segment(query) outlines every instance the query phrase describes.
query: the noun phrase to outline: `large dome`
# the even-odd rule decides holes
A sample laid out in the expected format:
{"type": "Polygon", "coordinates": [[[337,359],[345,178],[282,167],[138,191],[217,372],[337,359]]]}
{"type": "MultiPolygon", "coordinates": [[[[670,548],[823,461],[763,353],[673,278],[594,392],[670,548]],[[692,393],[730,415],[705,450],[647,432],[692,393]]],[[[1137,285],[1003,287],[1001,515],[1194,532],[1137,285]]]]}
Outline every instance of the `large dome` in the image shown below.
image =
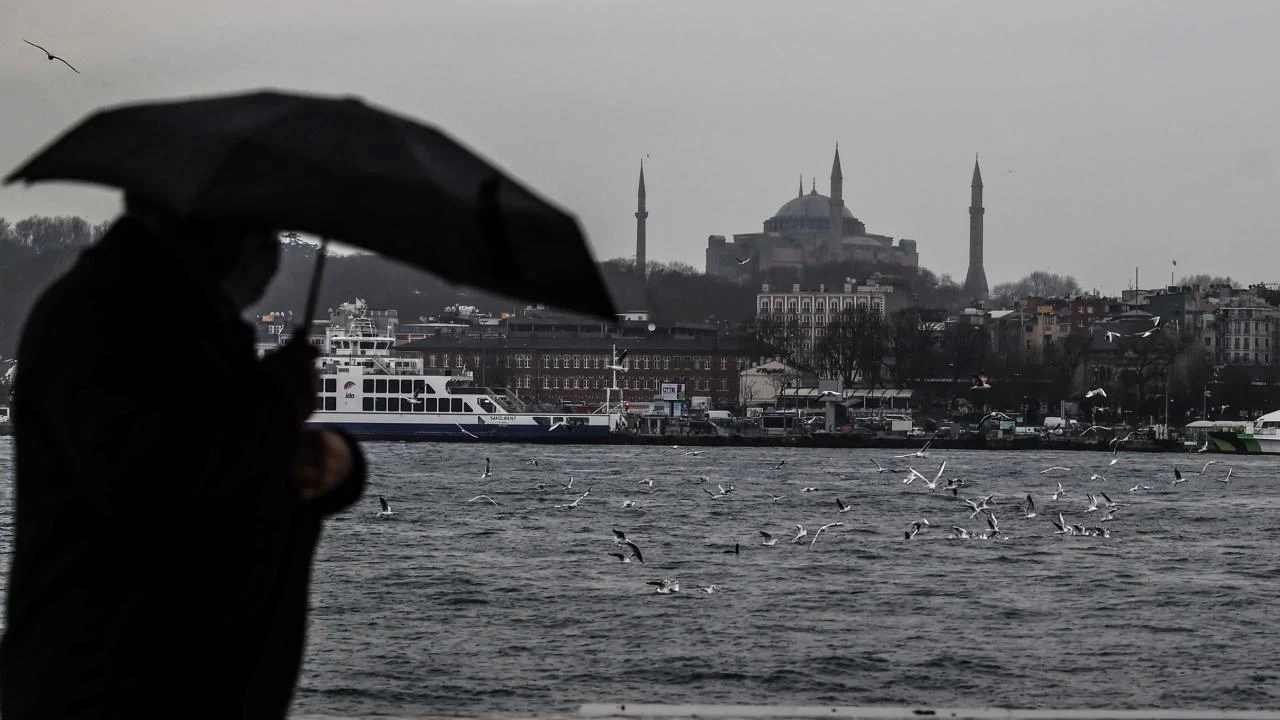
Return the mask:
{"type": "MultiPolygon", "coordinates": [[[[830,198],[812,191],[810,193],[793,198],[780,207],[774,215],[774,219],[825,219],[829,218],[830,198]]],[[[843,216],[850,219],[855,218],[848,207],[843,206],[843,216]]]]}

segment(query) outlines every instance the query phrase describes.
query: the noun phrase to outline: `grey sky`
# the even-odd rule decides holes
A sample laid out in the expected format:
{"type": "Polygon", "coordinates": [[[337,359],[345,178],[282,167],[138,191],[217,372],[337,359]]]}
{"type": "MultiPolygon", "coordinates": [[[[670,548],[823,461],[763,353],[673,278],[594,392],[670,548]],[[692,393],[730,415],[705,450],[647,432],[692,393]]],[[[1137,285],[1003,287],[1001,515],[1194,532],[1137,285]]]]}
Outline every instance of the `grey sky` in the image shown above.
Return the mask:
{"type": "MultiPolygon", "coordinates": [[[[1245,281],[1280,280],[1278,110],[1273,74],[1280,57],[1280,2],[884,2],[603,1],[483,2],[289,0],[194,3],[153,0],[103,2],[10,0],[0,50],[0,169],[7,173],[43,143],[96,107],[128,100],[269,86],[355,94],[442,127],[580,216],[600,259],[633,253],[636,171],[648,153],[649,257],[703,266],[706,235],[752,232],[813,175],[825,195],[833,145],[840,141],[846,203],[871,231],[919,240],[922,265],[963,279],[967,261],[968,187],[974,152],[980,152],[986,188],[986,268],[993,285],[1039,268],[1072,273],[1086,286],[1118,293],[1141,264],[1144,287],[1168,276],[1171,258],[1184,270],[1228,274],[1245,281]],[[77,76],[20,41],[25,37],[63,55],[84,72],[77,76]]],[[[0,189],[0,217],[76,213],[98,221],[114,213],[118,196],[103,191],[50,187],[0,189]]]]}

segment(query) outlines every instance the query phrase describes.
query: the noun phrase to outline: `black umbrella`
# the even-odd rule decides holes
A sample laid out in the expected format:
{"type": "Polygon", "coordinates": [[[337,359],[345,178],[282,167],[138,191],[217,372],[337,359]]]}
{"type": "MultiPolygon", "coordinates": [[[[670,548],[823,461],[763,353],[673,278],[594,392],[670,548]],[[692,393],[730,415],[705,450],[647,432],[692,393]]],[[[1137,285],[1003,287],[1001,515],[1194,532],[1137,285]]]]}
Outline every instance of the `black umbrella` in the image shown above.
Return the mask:
{"type": "Polygon", "coordinates": [[[615,311],[577,222],[441,132],[352,99],[263,92],[133,105],[96,112],[7,177],[4,181],[80,180],[119,188],[186,217],[208,217],[305,232],[369,249],[457,282],[613,320],[615,311]]]}

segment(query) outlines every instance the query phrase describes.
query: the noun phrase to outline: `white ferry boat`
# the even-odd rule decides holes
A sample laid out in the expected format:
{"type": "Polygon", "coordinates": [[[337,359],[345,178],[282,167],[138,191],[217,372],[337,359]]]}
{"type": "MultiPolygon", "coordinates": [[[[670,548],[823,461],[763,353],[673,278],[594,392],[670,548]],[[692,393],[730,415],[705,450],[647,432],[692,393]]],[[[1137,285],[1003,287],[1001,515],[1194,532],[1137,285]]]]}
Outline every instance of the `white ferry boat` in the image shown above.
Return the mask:
{"type": "Polygon", "coordinates": [[[313,426],[341,428],[359,439],[378,440],[506,441],[587,443],[607,441],[611,430],[623,421],[620,412],[611,412],[607,403],[594,413],[530,412],[515,394],[475,385],[473,375],[464,369],[426,375],[421,358],[397,357],[392,352],[396,339],[375,329],[363,300],[343,305],[331,319],[317,363],[321,374],[321,389],[316,400],[316,410],[308,422],[313,426]]]}
{"type": "Polygon", "coordinates": [[[1208,435],[1209,447],[1223,453],[1252,454],[1280,454],[1280,409],[1264,415],[1249,423],[1242,432],[1210,431],[1208,435]]]}

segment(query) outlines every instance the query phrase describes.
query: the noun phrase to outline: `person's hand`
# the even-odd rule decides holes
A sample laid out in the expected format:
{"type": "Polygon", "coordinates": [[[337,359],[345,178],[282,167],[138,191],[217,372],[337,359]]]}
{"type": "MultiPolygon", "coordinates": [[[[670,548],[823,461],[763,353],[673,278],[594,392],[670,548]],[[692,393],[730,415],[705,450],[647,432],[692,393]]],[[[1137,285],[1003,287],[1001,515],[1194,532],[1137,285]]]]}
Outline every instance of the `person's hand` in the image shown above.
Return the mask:
{"type": "Polygon", "coordinates": [[[304,430],[301,436],[293,470],[294,489],[302,500],[312,500],[325,495],[339,487],[348,480],[353,468],[353,460],[350,448],[342,436],[332,430],[304,430]]]}
{"type": "Polygon", "coordinates": [[[285,392],[295,410],[299,424],[304,421],[313,413],[315,406],[315,398],[320,389],[318,372],[315,367],[315,360],[318,356],[318,351],[308,344],[290,343],[266,356],[262,361],[264,367],[272,378],[285,392]]]}

